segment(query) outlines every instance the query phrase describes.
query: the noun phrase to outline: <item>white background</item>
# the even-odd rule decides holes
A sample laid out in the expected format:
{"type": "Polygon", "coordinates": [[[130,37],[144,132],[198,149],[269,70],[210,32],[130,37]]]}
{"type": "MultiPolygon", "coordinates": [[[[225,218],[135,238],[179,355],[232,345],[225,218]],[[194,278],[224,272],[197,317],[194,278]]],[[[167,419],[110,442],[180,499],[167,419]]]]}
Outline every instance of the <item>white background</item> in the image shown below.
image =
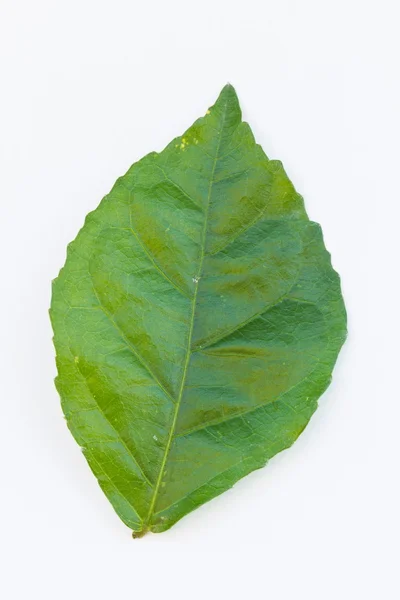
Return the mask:
{"type": "Polygon", "coordinates": [[[400,154],[399,17],[398,0],[226,0],[140,0],[0,0],[1,89],[0,93],[1,237],[1,445],[0,544],[2,548],[0,594],[4,600],[42,600],[131,598],[216,599],[263,598],[277,600],[397,600],[399,596],[399,433],[400,429],[399,360],[399,176],[400,154]],[[134,541],[104,497],[66,427],[53,383],[55,368],[49,320],[50,283],[64,262],[67,243],[74,238],[86,215],[134,161],[151,150],[160,150],[205,111],[228,80],[236,87],[246,119],[270,158],[280,158],[304,198],[311,219],[321,222],[335,268],[340,272],[349,315],[349,336],[334,373],[334,380],[310,425],[295,445],[225,494],[183,519],[171,531],[134,541]]]}

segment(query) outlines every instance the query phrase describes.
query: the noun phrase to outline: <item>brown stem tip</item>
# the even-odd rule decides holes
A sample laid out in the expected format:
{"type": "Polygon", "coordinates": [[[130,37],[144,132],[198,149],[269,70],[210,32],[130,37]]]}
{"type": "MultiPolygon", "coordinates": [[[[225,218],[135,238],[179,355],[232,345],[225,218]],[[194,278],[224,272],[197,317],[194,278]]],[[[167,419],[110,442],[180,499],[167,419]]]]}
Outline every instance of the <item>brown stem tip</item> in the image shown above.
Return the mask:
{"type": "Polygon", "coordinates": [[[132,531],[132,538],[134,539],[138,539],[142,537],[146,534],[148,530],[146,529],[144,529],[140,531],[132,531]]]}

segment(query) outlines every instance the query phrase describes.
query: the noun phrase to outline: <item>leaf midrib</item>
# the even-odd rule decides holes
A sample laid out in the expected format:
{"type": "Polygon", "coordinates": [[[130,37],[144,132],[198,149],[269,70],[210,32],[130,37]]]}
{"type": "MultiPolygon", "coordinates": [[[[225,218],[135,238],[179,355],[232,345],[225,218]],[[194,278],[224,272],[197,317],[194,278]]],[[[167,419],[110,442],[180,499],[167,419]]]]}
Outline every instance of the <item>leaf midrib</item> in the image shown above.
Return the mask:
{"type": "Polygon", "coordinates": [[[192,339],[197,303],[197,298],[199,285],[203,272],[209,213],[213,185],[215,172],[218,160],[220,147],[226,118],[228,101],[225,101],[222,111],[222,120],[220,130],[218,134],[218,140],[213,165],[211,172],[206,205],[200,252],[200,257],[197,272],[195,279],[195,288],[192,301],[192,308],[189,328],[186,354],[179,393],[164,454],[156,484],[150,505],[148,514],[143,524],[143,534],[147,531],[152,519],[156,502],[161,484],[164,471],[173,440],[187,375],[188,368],[192,352],[192,339]]]}

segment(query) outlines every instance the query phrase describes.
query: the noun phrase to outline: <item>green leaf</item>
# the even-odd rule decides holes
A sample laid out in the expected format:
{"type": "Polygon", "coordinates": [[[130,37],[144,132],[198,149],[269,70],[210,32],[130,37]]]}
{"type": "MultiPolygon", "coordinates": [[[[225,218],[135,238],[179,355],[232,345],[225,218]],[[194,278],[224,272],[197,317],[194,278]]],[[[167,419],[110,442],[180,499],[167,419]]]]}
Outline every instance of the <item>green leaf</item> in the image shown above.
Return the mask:
{"type": "Polygon", "coordinates": [[[268,159],[244,121],[234,89],[228,84],[208,113],[162,151],[145,156],[120,178],[95,211],[89,214],[75,241],[69,245],[66,263],[54,283],[51,312],[58,366],[57,386],[68,425],[103,490],[122,520],[138,537],[149,531],[162,532],[195,508],[218,495],[296,440],[317,407],[317,400],[329,384],[333,367],[346,335],[346,317],[337,274],[333,271],[319,226],[308,219],[301,196],[295,190],[279,161],[268,159]]]}

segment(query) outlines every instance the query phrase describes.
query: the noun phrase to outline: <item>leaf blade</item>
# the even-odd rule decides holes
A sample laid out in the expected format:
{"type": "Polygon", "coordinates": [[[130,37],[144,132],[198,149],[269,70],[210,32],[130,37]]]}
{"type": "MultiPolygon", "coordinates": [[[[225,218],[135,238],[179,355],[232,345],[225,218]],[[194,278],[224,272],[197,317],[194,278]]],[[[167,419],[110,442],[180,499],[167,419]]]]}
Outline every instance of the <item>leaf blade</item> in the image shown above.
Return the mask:
{"type": "Polygon", "coordinates": [[[58,387],[69,426],[104,491],[123,521],[140,535],[149,530],[162,532],[191,510],[232,486],[236,480],[262,465],[277,452],[291,445],[306,425],[328,383],[338,353],[345,338],[346,318],[338,277],[332,269],[319,226],[309,221],[302,201],[278,161],[270,161],[255,142],[249,126],[241,121],[241,112],[234,88],[226,85],[214,106],[181,137],[174,139],[161,154],[151,153],[135,164],[89,217],[68,253],[66,264],[54,285],[51,309],[59,374],[58,387]]]}

